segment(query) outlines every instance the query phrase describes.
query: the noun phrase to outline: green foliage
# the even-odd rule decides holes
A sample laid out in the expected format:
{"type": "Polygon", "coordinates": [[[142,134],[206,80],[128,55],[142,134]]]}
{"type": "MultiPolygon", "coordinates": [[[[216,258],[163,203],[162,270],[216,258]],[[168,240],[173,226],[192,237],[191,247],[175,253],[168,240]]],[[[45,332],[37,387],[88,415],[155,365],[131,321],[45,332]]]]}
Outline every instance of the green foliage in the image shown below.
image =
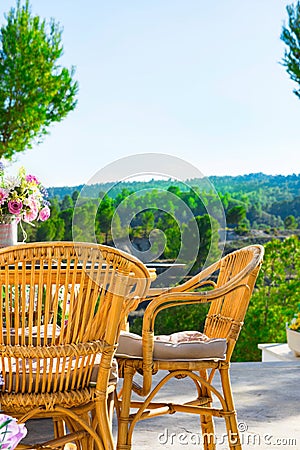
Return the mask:
{"type": "Polygon", "coordinates": [[[39,241],[51,241],[55,240],[55,238],[57,231],[57,223],[49,219],[48,221],[42,223],[38,228],[36,234],[36,240],[39,241]]]}
{"type": "Polygon", "coordinates": [[[292,80],[298,84],[298,88],[294,89],[294,93],[300,98],[300,1],[297,1],[294,5],[292,4],[287,6],[288,20],[288,25],[284,26],[282,30],[281,38],[288,48],[285,51],[283,60],[283,64],[286,68],[286,70],[292,80]]]}
{"type": "Polygon", "coordinates": [[[251,227],[250,226],[250,222],[245,216],[245,218],[239,221],[238,226],[235,228],[235,232],[240,235],[244,235],[248,233],[249,233],[251,227]]]}
{"type": "Polygon", "coordinates": [[[111,224],[115,209],[114,207],[113,200],[106,194],[101,200],[97,213],[96,219],[97,223],[97,228],[99,232],[104,234],[104,243],[107,244],[111,236],[111,224]]]}
{"type": "MultiPolygon", "coordinates": [[[[92,185],[85,188],[86,198],[77,202],[80,187],[73,188],[50,188],[51,206],[51,220],[59,215],[65,222],[65,238],[69,239],[72,233],[69,217],[61,215],[61,209],[74,210],[75,202],[78,220],[74,225],[76,238],[85,240],[91,239],[101,243],[112,243],[112,234],[119,239],[130,236],[130,240],[147,239],[152,230],[158,229],[164,232],[166,243],[161,259],[176,259],[181,248],[183,234],[192,233],[182,203],[186,204],[194,217],[203,217],[206,213],[206,207],[209,203],[211,215],[217,215],[217,193],[201,191],[201,180],[193,180],[194,187],[187,189],[187,185],[163,180],[153,180],[149,182],[118,183],[109,190],[108,195],[104,195],[105,185],[92,185]],[[96,219],[92,214],[98,208],[96,219]],[[99,202],[99,190],[103,193],[99,202]],[[135,194],[134,189],[139,189],[135,194]]],[[[288,235],[290,229],[299,234],[299,228],[292,228],[296,223],[283,222],[289,215],[293,215],[298,225],[300,221],[300,175],[279,176],[269,176],[261,174],[251,174],[246,176],[228,177],[212,177],[216,186],[226,214],[230,216],[230,210],[246,212],[246,217],[240,220],[234,232],[249,240],[245,244],[255,242],[249,233],[252,229],[263,230],[264,234],[258,242],[263,243],[278,235],[288,235]]],[[[243,241],[227,243],[226,250],[242,247],[243,241]]],[[[215,234],[213,257],[217,259],[218,233],[215,234]]],[[[29,229],[28,240],[36,240],[36,230],[29,229]]],[[[181,254],[186,262],[192,260],[187,255],[181,254]]],[[[200,263],[206,258],[202,257],[198,259],[198,268],[200,263]]],[[[209,240],[204,229],[204,241],[209,240]]]]}
{"type": "Polygon", "coordinates": [[[245,206],[241,205],[236,205],[238,206],[234,206],[227,211],[226,216],[227,224],[229,225],[233,225],[236,227],[239,225],[242,220],[246,218],[246,211],[247,213],[245,206]]]}
{"type": "Polygon", "coordinates": [[[72,217],[73,217],[72,224],[72,238],[77,241],[88,242],[94,242],[95,236],[95,232],[98,233],[97,222],[95,224],[95,220],[97,209],[97,202],[90,199],[82,199],[82,202],[76,206],[76,215],[74,210],[72,217]]]}
{"type": "Polygon", "coordinates": [[[298,224],[294,216],[292,215],[288,215],[284,220],[284,224],[286,229],[291,230],[295,230],[298,226],[298,224]]]}
{"type": "Polygon", "coordinates": [[[65,210],[72,208],[73,208],[74,204],[73,200],[71,196],[67,194],[63,199],[61,203],[60,208],[62,211],[65,210]]]}
{"type": "MultiPolygon", "coordinates": [[[[72,224],[73,214],[73,210],[74,209],[70,208],[69,209],[65,209],[60,212],[59,216],[60,220],[64,225],[64,232],[60,234],[62,234],[62,239],[66,240],[67,241],[71,241],[72,239],[72,224]]],[[[57,223],[58,226],[58,220],[56,223],[57,223]]]]}
{"type": "MultiPolygon", "coordinates": [[[[111,219],[115,217],[114,235],[119,237],[130,235],[131,239],[141,238],[156,228],[164,231],[167,241],[162,258],[176,259],[179,253],[182,235],[188,234],[191,238],[192,229],[184,214],[181,204],[170,201],[170,194],[176,195],[189,206],[194,215],[198,228],[200,239],[200,246],[193,269],[193,274],[201,269],[208,255],[210,259],[207,264],[220,258],[219,241],[219,225],[216,219],[205,214],[196,215],[209,202],[214,203],[216,194],[201,192],[201,203],[195,194],[198,188],[184,191],[175,185],[174,189],[164,190],[149,189],[139,195],[132,195],[133,189],[122,188],[116,197],[104,196],[99,205],[99,199],[83,198],[76,207],[76,219],[73,223],[74,207],[70,204],[79,196],[67,190],[59,199],[55,197],[51,200],[51,219],[34,227],[27,226],[28,237],[27,241],[73,239],[72,226],[75,231],[75,240],[94,239],[96,227],[96,237],[99,243],[111,239],[111,219]],[[64,205],[71,207],[62,211],[64,205]],[[132,219],[129,226],[125,221],[132,219]],[[136,216],[133,211],[140,211],[136,216]]],[[[261,343],[286,341],[285,324],[291,320],[297,308],[300,296],[300,247],[299,238],[295,235],[284,240],[272,239],[265,245],[265,258],[247,314],[243,328],[234,353],[234,359],[238,361],[253,361],[261,359],[261,354],[256,345],[261,343]]],[[[226,212],[233,208],[238,211],[247,212],[247,217],[240,220],[238,229],[241,234],[252,225],[249,215],[257,220],[257,225],[275,233],[279,230],[271,229],[276,223],[290,228],[294,226],[298,216],[288,215],[284,198],[295,199],[299,198],[300,176],[266,178],[261,175],[252,176],[248,180],[254,188],[256,178],[257,186],[266,184],[266,190],[258,187],[252,192],[228,192],[220,195],[226,212]],[[275,205],[284,204],[282,211],[283,218],[264,212],[267,204],[269,209],[275,205]],[[275,178],[280,187],[273,185],[275,178]]],[[[201,330],[206,313],[206,308],[201,305],[175,307],[162,312],[158,315],[156,323],[156,333],[163,334],[188,329],[201,330]]],[[[141,332],[141,318],[136,318],[131,331],[141,332]]],[[[242,239],[239,246],[248,245],[242,239]]]]}
{"type": "Polygon", "coordinates": [[[154,227],[155,221],[155,219],[153,211],[148,209],[148,210],[142,212],[141,215],[142,226],[144,231],[144,237],[148,237],[149,234],[154,227]]]}
{"type": "MultiPolygon", "coordinates": [[[[278,202],[274,202],[269,209],[269,213],[274,215],[279,216],[283,219],[290,215],[294,215],[296,217],[300,217],[300,196],[298,195],[289,200],[285,200],[278,202]]],[[[300,185],[299,188],[300,190],[300,185]]]]}
{"type": "MultiPolygon", "coordinates": [[[[242,330],[233,354],[233,361],[261,361],[261,352],[258,348],[258,343],[286,342],[286,323],[291,321],[299,307],[300,289],[300,242],[298,237],[293,236],[281,241],[275,239],[266,244],[264,261],[249,307],[242,330]]],[[[203,325],[207,311],[208,305],[192,305],[171,308],[161,312],[157,317],[155,330],[156,334],[168,334],[182,330],[202,330],[203,325]]],[[[139,317],[134,320],[131,331],[141,334],[142,319],[139,317]]]]}
{"type": "MultiPolygon", "coordinates": [[[[206,303],[201,305],[183,305],[170,308],[160,312],[157,316],[155,323],[155,334],[170,334],[178,331],[189,330],[203,330],[204,322],[209,307],[206,303]]],[[[130,331],[134,333],[141,334],[142,330],[142,318],[140,317],[135,318],[131,327],[130,326],[130,331]]]]}
{"type": "Polygon", "coordinates": [[[79,191],[75,190],[74,190],[71,197],[73,202],[73,205],[75,205],[77,200],[79,196],[79,191]]]}
{"type": "MultiPolygon", "coordinates": [[[[265,227],[280,229],[284,229],[284,220],[288,215],[293,215],[298,223],[300,222],[300,175],[293,174],[288,176],[278,175],[274,176],[258,173],[240,176],[234,176],[211,177],[210,181],[215,186],[224,208],[226,215],[231,208],[241,205],[246,211],[246,222],[242,219],[238,226],[238,230],[242,233],[247,232],[247,228],[267,229],[265,227]]],[[[167,194],[170,193],[182,200],[187,204],[195,216],[202,216],[207,213],[206,206],[210,204],[210,214],[218,220],[218,213],[219,205],[216,193],[207,192],[200,178],[189,181],[194,184],[192,189],[186,184],[170,180],[154,180],[147,182],[129,182],[97,184],[85,187],[85,193],[90,198],[98,198],[100,190],[109,193],[110,198],[114,200],[114,207],[120,206],[120,217],[129,217],[132,212],[149,208],[157,208],[172,214],[177,209],[167,194]],[[130,195],[136,191],[141,193],[143,189],[151,191],[151,195],[143,196],[137,202],[137,195],[130,195]]],[[[50,197],[57,197],[62,200],[66,194],[73,196],[73,192],[81,190],[82,186],[48,188],[50,197]]],[[[155,219],[158,226],[158,219],[162,214],[155,219]]],[[[182,217],[179,212],[178,217],[182,217]]]]}
{"type": "Polygon", "coordinates": [[[159,217],[156,224],[156,228],[160,230],[164,231],[166,238],[166,243],[164,251],[164,258],[171,259],[175,260],[179,254],[181,245],[181,232],[178,224],[175,219],[171,214],[163,212],[159,217]]]}
{"type": "Polygon", "coordinates": [[[300,242],[298,237],[293,236],[281,241],[274,239],[265,245],[265,255],[263,265],[257,281],[256,288],[251,300],[243,328],[234,352],[234,359],[238,361],[251,361],[260,360],[261,354],[257,347],[259,343],[282,342],[286,342],[285,323],[290,321],[297,309],[300,293],[300,242]]]}
{"type": "MultiPolygon", "coordinates": [[[[196,222],[198,227],[199,237],[199,244],[197,254],[195,261],[191,270],[191,274],[197,273],[205,264],[206,266],[217,260],[220,255],[220,252],[218,244],[219,242],[219,224],[217,220],[207,214],[196,217],[196,222]]],[[[195,236],[191,236],[193,232],[192,233],[191,227],[188,226],[183,229],[183,242],[186,239],[185,235],[190,236],[191,242],[197,242],[195,236]]],[[[187,261],[189,261],[188,254],[189,248],[185,249],[184,248],[183,257],[187,261]]]]}
{"type": "Polygon", "coordinates": [[[73,80],[74,68],[69,69],[59,66],[58,61],[63,53],[63,47],[61,41],[62,31],[52,18],[48,24],[37,16],[32,16],[28,0],[22,7],[20,0],[18,0],[16,8],[11,8],[7,16],[7,23],[1,27],[0,36],[0,157],[11,158],[16,153],[32,147],[33,141],[40,141],[47,132],[48,128],[52,122],[59,122],[76,107],[77,82],[73,80]]]}

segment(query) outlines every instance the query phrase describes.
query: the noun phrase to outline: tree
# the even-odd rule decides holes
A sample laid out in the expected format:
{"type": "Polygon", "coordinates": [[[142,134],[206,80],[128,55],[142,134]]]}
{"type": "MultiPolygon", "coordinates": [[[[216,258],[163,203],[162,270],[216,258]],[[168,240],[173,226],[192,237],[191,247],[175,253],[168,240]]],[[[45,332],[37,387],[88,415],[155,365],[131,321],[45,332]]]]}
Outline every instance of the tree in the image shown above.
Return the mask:
{"type": "Polygon", "coordinates": [[[71,199],[72,197],[73,205],[75,205],[78,198],[80,194],[78,190],[75,190],[72,194],[71,199]]]}
{"type": "Polygon", "coordinates": [[[290,321],[297,310],[297,306],[299,302],[300,290],[300,239],[296,236],[292,236],[282,241],[274,239],[265,245],[265,255],[263,265],[258,277],[255,290],[250,302],[246,317],[244,326],[234,351],[233,358],[238,361],[258,361],[261,357],[260,351],[257,346],[259,343],[274,342],[286,342],[286,335],[285,324],[290,321]]]}
{"type": "MultiPolygon", "coordinates": [[[[195,217],[195,218],[199,233],[199,240],[197,254],[191,270],[191,274],[194,274],[201,270],[204,264],[208,265],[216,261],[220,256],[220,251],[218,246],[219,240],[219,224],[217,220],[207,214],[204,215],[195,217]]],[[[184,228],[183,233],[183,242],[197,242],[197,238],[192,230],[191,220],[187,227],[184,228]],[[185,238],[189,235],[189,239],[185,238]]],[[[190,248],[184,248],[182,254],[183,258],[187,261],[191,262],[189,256],[190,248]]]]}
{"type": "Polygon", "coordinates": [[[37,241],[50,241],[54,240],[56,233],[56,222],[55,222],[51,220],[44,222],[39,226],[37,230],[36,237],[37,241]]]}
{"type": "Polygon", "coordinates": [[[298,225],[298,224],[294,216],[292,215],[288,215],[284,220],[285,229],[292,230],[297,229],[298,225]]]}
{"type": "Polygon", "coordinates": [[[69,208],[61,211],[59,216],[62,221],[63,221],[64,225],[64,230],[63,239],[67,241],[72,241],[72,223],[73,215],[74,211],[73,208],[69,208]]]}
{"type": "Polygon", "coordinates": [[[181,245],[182,237],[181,233],[184,231],[180,229],[179,224],[173,216],[167,212],[161,212],[161,213],[156,225],[156,228],[161,230],[164,232],[166,239],[166,243],[165,248],[163,253],[163,257],[167,259],[174,259],[174,260],[178,257],[180,250],[181,245]]]}
{"type": "Polygon", "coordinates": [[[63,47],[61,42],[62,30],[52,18],[48,24],[37,16],[32,16],[28,0],[22,7],[20,0],[18,0],[16,9],[11,8],[6,18],[8,23],[0,28],[0,157],[11,159],[14,154],[32,148],[33,142],[40,142],[48,132],[48,128],[52,122],[60,122],[71,111],[75,108],[77,102],[76,97],[78,89],[78,83],[73,80],[74,68],[68,69],[59,65],[58,61],[63,53],[63,47]]]}
{"type": "Polygon", "coordinates": [[[250,225],[250,221],[245,217],[245,218],[239,221],[238,225],[235,229],[235,231],[237,234],[244,235],[248,233],[249,233],[250,229],[251,229],[250,225]]]}
{"type": "Polygon", "coordinates": [[[101,233],[104,233],[105,236],[104,243],[107,244],[110,236],[111,236],[111,228],[112,220],[114,213],[114,209],[113,200],[106,194],[101,200],[97,213],[96,218],[96,230],[97,232],[99,227],[101,233]]]}
{"type": "Polygon", "coordinates": [[[283,26],[281,38],[288,48],[285,51],[283,60],[283,64],[286,68],[287,73],[289,74],[290,78],[298,84],[298,88],[293,91],[300,99],[300,1],[297,1],[295,5],[288,5],[286,9],[289,17],[287,26],[283,26]]]}
{"type": "Polygon", "coordinates": [[[153,230],[155,221],[153,210],[149,209],[144,211],[141,214],[141,220],[144,232],[144,237],[148,238],[149,237],[149,233],[153,230]]]}
{"type": "Polygon", "coordinates": [[[68,209],[72,209],[74,205],[72,197],[68,194],[66,195],[65,195],[61,203],[60,207],[61,211],[67,210],[68,209]]]}
{"type": "Polygon", "coordinates": [[[180,251],[181,241],[181,231],[177,223],[174,226],[165,230],[165,235],[167,240],[166,245],[164,251],[164,257],[168,259],[173,259],[175,260],[178,256],[180,251]]]}
{"type": "Polygon", "coordinates": [[[226,215],[227,222],[229,225],[238,226],[240,222],[246,218],[246,209],[244,206],[240,205],[230,208],[227,212],[226,215]]]}
{"type": "Polygon", "coordinates": [[[80,203],[76,207],[74,210],[72,224],[72,237],[74,241],[93,242],[95,238],[95,232],[97,232],[97,223],[95,223],[95,218],[96,214],[97,206],[93,200],[89,199],[81,199],[80,203]]]}

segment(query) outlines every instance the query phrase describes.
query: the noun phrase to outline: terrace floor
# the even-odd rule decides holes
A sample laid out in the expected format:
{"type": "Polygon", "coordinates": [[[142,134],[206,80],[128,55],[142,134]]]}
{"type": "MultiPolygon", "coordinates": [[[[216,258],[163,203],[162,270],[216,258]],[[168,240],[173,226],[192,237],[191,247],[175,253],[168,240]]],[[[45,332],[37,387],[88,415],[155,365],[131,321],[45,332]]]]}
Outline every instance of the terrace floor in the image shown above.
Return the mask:
{"type": "MultiPolygon", "coordinates": [[[[242,363],[233,363],[231,369],[231,377],[243,447],[243,450],[300,450],[300,359],[299,361],[242,363]]],[[[197,448],[202,448],[199,430],[199,421],[196,416],[177,414],[155,418],[138,423],[134,431],[133,450],[160,449],[180,450],[197,448]]],[[[51,439],[51,423],[46,420],[32,421],[28,426],[29,434],[25,441],[35,442],[40,436],[44,437],[48,434],[51,439]]],[[[164,397],[176,395],[180,399],[185,397],[187,392],[186,383],[180,380],[173,380],[164,392],[164,397]]],[[[225,430],[222,419],[215,419],[217,450],[228,449],[223,437],[225,430]]]]}

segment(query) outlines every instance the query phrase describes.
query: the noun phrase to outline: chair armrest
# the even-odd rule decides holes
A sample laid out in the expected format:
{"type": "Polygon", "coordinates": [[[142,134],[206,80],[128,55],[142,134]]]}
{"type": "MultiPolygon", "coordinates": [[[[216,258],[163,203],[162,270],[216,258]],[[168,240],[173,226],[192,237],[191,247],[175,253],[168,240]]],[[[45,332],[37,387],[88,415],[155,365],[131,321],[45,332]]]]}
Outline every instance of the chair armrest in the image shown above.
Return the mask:
{"type": "Polygon", "coordinates": [[[189,282],[184,283],[184,284],[172,287],[156,288],[150,288],[148,292],[148,294],[146,300],[150,300],[153,298],[166,293],[172,293],[189,292],[193,290],[194,289],[206,286],[211,286],[215,288],[216,287],[216,283],[214,281],[210,280],[199,281],[198,276],[194,276],[189,282]]]}
{"type": "Polygon", "coordinates": [[[168,308],[186,304],[207,304],[222,298],[223,296],[241,288],[249,289],[248,284],[229,283],[228,284],[210,291],[194,292],[167,292],[153,298],[147,307],[144,313],[143,324],[143,333],[150,333],[154,332],[154,324],[157,314],[161,311],[168,308]]]}
{"type": "Polygon", "coordinates": [[[210,285],[216,288],[216,283],[209,278],[215,271],[219,269],[220,265],[220,261],[219,261],[207,268],[202,271],[183,283],[179,285],[172,287],[154,288],[150,288],[148,292],[147,299],[148,300],[152,298],[165,293],[186,292],[193,290],[206,285],[210,285]]]}

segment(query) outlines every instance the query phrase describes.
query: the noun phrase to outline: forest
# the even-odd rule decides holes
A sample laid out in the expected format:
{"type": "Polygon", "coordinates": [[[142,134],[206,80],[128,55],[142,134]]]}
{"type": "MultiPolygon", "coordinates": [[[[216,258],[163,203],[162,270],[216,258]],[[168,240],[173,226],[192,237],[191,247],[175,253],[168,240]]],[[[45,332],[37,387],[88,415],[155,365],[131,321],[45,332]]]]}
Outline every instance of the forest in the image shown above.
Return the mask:
{"type": "MultiPolygon", "coordinates": [[[[177,230],[174,220],[179,222],[185,219],[181,217],[182,200],[195,217],[202,216],[207,213],[222,223],[222,211],[219,210],[221,206],[225,213],[227,227],[239,235],[247,235],[252,230],[260,230],[272,236],[299,229],[300,219],[300,175],[274,176],[259,173],[233,177],[227,176],[214,177],[201,179],[188,180],[184,182],[173,180],[153,180],[146,182],[137,181],[69,187],[48,188],[52,214],[48,221],[32,229],[25,229],[32,240],[71,239],[71,226],[74,208],[80,195],[80,204],[76,207],[84,210],[83,220],[91,214],[95,215],[96,238],[99,243],[109,243],[110,239],[111,220],[116,210],[120,220],[115,218],[115,227],[122,229],[128,217],[132,217],[127,229],[132,237],[144,237],[154,227],[164,230],[172,230],[169,234],[175,235],[177,230]]],[[[168,242],[163,258],[174,257],[173,238],[172,242],[168,242]]],[[[123,231],[117,229],[117,234],[123,231]]]]}
{"type": "MultiPolygon", "coordinates": [[[[257,343],[274,342],[285,342],[285,323],[292,318],[298,307],[300,290],[300,175],[272,176],[261,174],[251,174],[237,177],[215,177],[179,182],[175,180],[158,180],[118,183],[113,184],[55,188],[48,189],[51,206],[51,217],[47,221],[39,223],[34,227],[25,224],[24,229],[27,234],[27,241],[78,240],[98,242],[122,247],[122,242],[130,242],[134,250],[147,251],[152,245],[155,253],[155,233],[163,232],[164,238],[162,250],[158,252],[156,261],[171,263],[175,261],[189,265],[188,277],[192,275],[227,252],[251,243],[262,243],[265,247],[265,259],[247,315],[244,327],[235,350],[234,359],[251,361],[260,360],[260,352],[257,348],[257,343]],[[196,253],[191,257],[188,244],[197,232],[199,237],[196,253]],[[154,244],[149,237],[152,233],[154,244]]],[[[205,316],[205,308],[192,306],[187,309],[173,308],[172,313],[160,314],[156,331],[162,334],[183,329],[200,328],[205,316]]],[[[132,330],[138,332],[141,324],[138,316],[132,324],[132,330]]],[[[19,240],[22,240],[22,230],[19,230],[19,240]]]]}

